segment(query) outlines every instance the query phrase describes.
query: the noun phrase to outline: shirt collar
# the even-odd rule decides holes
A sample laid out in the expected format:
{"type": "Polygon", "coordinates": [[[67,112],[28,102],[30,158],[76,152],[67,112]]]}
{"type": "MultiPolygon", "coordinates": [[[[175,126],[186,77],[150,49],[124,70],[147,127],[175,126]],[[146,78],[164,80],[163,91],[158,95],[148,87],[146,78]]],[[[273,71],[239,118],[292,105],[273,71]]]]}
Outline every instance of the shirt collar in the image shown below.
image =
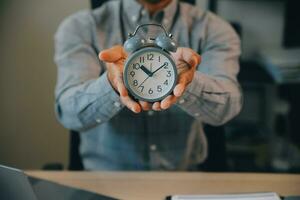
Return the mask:
{"type": "MultiPolygon", "coordinates": [[[[128,17],[128,18],[132,24],[138,25],[144,11],[142,5],[135,0],[121,0],[123,3],[124,12],[128,17]]],[[[161,12],[163,12],[163,19],[161,23],[163,24],[166,29],[170,31],[171,26],[173,22],[174,16],[175,16],[178,2],[178,0],[172,0],[161,12]]],[[[157,15],[158,13],[154,14],[157,15]]]]}

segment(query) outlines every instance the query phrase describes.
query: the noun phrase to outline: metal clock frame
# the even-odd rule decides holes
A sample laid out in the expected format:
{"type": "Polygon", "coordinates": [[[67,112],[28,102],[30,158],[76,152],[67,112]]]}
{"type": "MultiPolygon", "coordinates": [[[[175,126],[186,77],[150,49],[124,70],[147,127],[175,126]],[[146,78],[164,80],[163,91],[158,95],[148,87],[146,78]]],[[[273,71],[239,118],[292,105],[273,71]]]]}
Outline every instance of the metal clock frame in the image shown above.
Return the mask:
{"type": "Polygon", "coordinates": [[[133,53],[130,57],[126,62],[124,66],[123,76],[125,85],[128,90],[129,90],[130,94],[132,94],[134,98],[148,102],[156,102],[161,100],[165,98],[170,94],[172,93],[174,88],[177,83],[177,69],[172,57],[169,53],[158,47],[153,46],[151,47],[145,47],[140,49],[133,53]],[[129,65],[133,59],[146,52],[151,52],[155,51],[162,54],[168,58],[172,65],[174,72],[175,76],[174,79],[175,79],[171,88],[170,91],[163,96],[155,99],[147,99],[142,97],[138,95],[132,90],[128,81],[127,73],[129,66],[129,65]]]}

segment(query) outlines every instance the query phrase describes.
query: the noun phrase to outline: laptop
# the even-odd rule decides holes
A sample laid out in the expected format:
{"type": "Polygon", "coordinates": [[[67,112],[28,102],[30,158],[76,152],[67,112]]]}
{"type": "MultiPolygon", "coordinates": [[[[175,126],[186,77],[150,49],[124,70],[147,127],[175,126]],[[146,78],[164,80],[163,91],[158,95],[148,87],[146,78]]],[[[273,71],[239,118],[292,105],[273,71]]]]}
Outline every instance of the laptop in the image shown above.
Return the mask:
{"type": "Polygon", "coordinates": [[[61,185],[53,182],[41,179],[28,176],[21,170],[1,165],[0,166],[0,199],[7,200],[72,200],[115,200],[115,198],[110,197],[79,189],[71,187],[61,185]]]}

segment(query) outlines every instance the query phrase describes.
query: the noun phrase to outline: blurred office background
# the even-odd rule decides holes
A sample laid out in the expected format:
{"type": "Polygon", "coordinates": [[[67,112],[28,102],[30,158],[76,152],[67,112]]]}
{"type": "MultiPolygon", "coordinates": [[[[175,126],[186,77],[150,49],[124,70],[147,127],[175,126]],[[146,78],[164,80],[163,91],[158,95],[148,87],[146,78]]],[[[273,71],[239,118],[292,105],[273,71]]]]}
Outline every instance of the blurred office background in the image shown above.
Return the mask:
{"type": "MultiPolygon", "coordinates": [[[[245,104],[242,112],[237,118],[225,126],[228,170],[233,171],[264,171],[287,172],[300,172],[300,137],[297,122],[300,118],[299,107],[296,103],[299,99],[300,65],[300,47],[299,40],[286,40],[296,36],[290,35],[297,29],[287,31],[287,23],[299,23],[300,20],[291,22],[291,17],[287,17],[287,0],[219,0],[217,6],[206,0],[196,0],[196,3],[205,9],[209,6],[225,19],[235,24],[241,34],[243,54],[241,60],[241,71],[239,78],[244,91],[245,104]]],[[[54,88],[56,80],[56,67],[53,61],[53,36],[59,24],[63,18],[81,9],[90,9],[90,0],[66,0],[62,1],[30,0],[25,1],[9,0],[1,0],[0,5],[0,64],[1,68],[0,79],[0,112],[0,163],[25,169],[39,169],[47,163],[59,163],[68,166],[69,132],[59,125],[55,118],[54,109],[54,88]]]]}

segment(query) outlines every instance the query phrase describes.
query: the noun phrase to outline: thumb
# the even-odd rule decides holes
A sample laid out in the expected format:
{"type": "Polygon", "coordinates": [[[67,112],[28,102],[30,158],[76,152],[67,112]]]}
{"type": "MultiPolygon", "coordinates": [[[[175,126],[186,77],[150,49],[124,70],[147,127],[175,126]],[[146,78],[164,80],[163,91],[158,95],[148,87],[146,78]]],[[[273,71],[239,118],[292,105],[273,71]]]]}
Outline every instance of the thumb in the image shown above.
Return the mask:
{"type": "Polygon", "coordinates": [[[115,46],[114,46],[108,49],[104,50],[99,53],[99,59],[105,62],[109,62],[112,63],[116,62],[121,59],[125,59],[127,56],[126,52],[125,52],[123,47],[119,45],[115,46]]]}
{"type": "Polygon", "coordinates": [[[195,67],[200,64],[201,60],[201,56],[191,49],[190,48],[186,48],[180,47],[182,48],[178,48],[178,49],[174,55],[174,58],[179,61],[183,61],[187,63],[192,67],[195,67]]]}

